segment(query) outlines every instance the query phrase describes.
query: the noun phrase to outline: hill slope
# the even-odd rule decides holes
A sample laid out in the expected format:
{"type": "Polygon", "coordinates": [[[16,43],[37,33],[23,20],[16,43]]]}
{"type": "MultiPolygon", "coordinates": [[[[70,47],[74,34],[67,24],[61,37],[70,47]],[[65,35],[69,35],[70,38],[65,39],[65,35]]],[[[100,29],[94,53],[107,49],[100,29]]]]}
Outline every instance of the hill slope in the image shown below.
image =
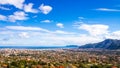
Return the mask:
{"type": "Polygon", "coordinates": [[[87,44],[79,47],[80,48],[94,48],[107,49],[113,50],[120,49],[120,40],[112,39],[107,39],[103,41],[98,43],[91,44],[87,44]]]}

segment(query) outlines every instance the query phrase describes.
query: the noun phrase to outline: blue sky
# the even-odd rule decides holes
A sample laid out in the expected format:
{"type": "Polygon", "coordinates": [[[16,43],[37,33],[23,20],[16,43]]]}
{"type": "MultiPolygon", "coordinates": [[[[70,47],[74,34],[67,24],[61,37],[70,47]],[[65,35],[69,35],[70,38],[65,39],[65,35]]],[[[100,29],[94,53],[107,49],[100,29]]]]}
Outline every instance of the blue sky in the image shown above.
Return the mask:
{"type": "Polygon", "coordinates": [[[108,38],[113,39],[120,39],[120,13],[120,0],[68,0],[70,1],[66,0],[0,0],[0,45],[6,45],[4,46],[11,45],[19,45],[23,46],[27,45],[46,46],[62,46],[71,44],[80,45],[84,45],[84,44],[100,42],[101,41],[108,38]]]}

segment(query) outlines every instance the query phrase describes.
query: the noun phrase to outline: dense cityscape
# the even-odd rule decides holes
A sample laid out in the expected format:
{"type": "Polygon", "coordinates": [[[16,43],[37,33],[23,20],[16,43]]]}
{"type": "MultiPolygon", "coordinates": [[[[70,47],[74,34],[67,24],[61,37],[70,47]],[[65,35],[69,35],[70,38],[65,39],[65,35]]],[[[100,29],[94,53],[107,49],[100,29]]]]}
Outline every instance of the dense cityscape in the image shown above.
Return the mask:
{"type": "Polygon", "coordinates": [[[120,51],[118,50],[119,51],[107,50],[97,50],[87,49],[89,50],[85,49],[53,49],[51,50],[47,49],[49,50],[35,49],[9,49],[5,48],[7,49],[0,49],[0,68],[120,68],[120,51]]]}

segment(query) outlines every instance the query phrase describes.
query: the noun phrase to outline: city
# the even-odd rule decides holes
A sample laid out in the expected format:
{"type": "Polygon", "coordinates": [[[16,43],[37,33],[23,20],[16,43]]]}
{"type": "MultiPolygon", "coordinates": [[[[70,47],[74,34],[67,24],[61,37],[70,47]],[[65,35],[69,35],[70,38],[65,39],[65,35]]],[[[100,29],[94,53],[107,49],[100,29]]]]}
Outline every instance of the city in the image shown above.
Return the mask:
{"type": "Polygon", "coordinates": [[[0,68],[120,68],[120,51],[115,51],[107,50],[101,51],[103,50],[97,50],[87,49],[89,50],[83,49],[63,49],[47,50],[31,49],[0,49],[0,68]]]}

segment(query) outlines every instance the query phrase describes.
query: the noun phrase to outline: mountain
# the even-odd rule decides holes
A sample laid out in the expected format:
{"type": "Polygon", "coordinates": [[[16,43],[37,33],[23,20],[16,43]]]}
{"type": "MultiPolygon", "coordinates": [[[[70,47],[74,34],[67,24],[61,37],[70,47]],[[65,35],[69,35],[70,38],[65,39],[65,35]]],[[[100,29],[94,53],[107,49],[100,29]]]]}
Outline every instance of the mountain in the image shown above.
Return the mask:
{"type": "Polygon", "coordinates": [[[113,50],[120,49],[120,40],[114,39],[107,39],[103,41],[98,43],[91,44],[87,44],[79,47],[80,48],[93,48],[104,49],[108,49],[113,50]]]}

